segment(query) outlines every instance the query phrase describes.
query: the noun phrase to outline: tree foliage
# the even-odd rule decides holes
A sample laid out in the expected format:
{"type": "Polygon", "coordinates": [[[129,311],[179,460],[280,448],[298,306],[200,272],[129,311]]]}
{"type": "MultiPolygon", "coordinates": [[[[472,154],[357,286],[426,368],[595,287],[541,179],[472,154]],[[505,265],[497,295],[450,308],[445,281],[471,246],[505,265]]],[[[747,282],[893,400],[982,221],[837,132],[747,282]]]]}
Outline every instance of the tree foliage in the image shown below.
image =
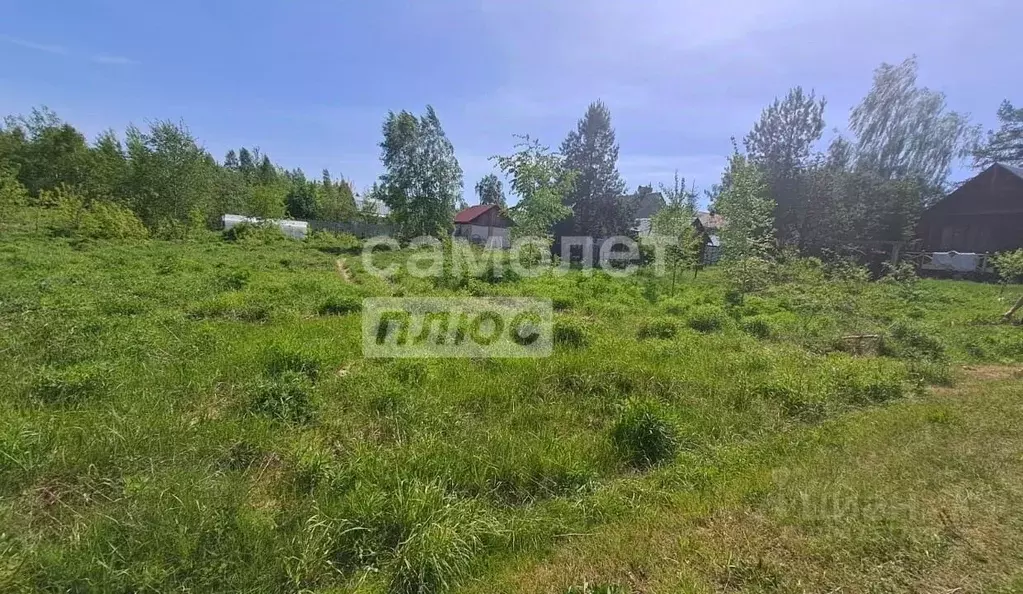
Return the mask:
{"type": "Polygon", "coordinates": [[[513,233],[519,237],[538,237],[551,239],[552,227],[567,217],[572,211],[562,203],[573,189],[577,173],[566,167],[564,158],[526,135],[516,147],[518,151],[508,156],[497,156],[492,158],[504,174],[510,178],[512,191],[520,200],[509,210],[514,222],[513,233]]]}
{"type": "Polygon", "coordinates": [[[386,170],[380,177],[379,196],[390,209],[392,218],[406,238],[426,235],[443,236],[448,234],[453,224],[453,215],[463,187],[463,173],[454,154],[453,146],[446,136],[434,109],[429,105],[424,115],[417,117],[406,110],[399,113],[390,112],[384,123],[381,160],[386,170]]]}
{"type": "Polygon", "coordinates": [[[736,150],[729,162],[725,175],[728,179],[714,205],[714,210],[723,216],[726,222],[720,233],[723,256],[728,276],[736,290],[743,294],[758,288],[763,284],[767,273],[767,268],[776,247],[773,213],[775,205],[769,194],[769,188],[757,164],[736,150]]]}
{"type": "Polygon", "coordinates": [[[775,218],[778,231],[783,241],[795,242],[805,230],[801,228],[799,215],[807,209],[813,197],[800,190],[801,179],[812,161],[814,145],[819,141],[825,128],[824,113],[826,102],[824,98],[818,100],[813,92],[806,94],[801,87],[792,88],[784,99],[777,99],[763,111],[760,119],[744,140],[750,160],[763,172],[771,197],[776,202],[775,218]]]}
{"type": "Polygon", "coordinates": [[[617,169],[619,149],[611,122],[611,114],[606,105],[598,101],[590,104],[585,115],[561,145],[561,153],[564,157],[565,167],[578,173],[573,189],[565,196],[566,204],[572,208],[571,233],[599,238],[626,234],[633,225],[635,206],[632,202],[624,199],[625,185],[617,169]]]}
{"type": "Polygon", "coordinates": [[[988,131],[985,141],[977,146],[973,155],[975,168],[985,168],[996,162],[1010,165],[1023,166],[1023,107],[1017,109],[1010,101],[1006,100],[1000,105],[997,114],[1000,129],[988,131]]]}
{"type": "Polygon", "coordinates": [[[927,187],[936,190],[944,188],[954,159],[968,155],[975,144],[978,129],[971,126],[967,116],[948,109],[945,94],[930,89],[917,87],[918,64],[915,57],[910,57],[899,65],[883,64],[875,70],[872,88],[863,101],[852,110],[849,127],[857,136],[856,153],[857,163],[888,179],[915,178],[927,187]]]}
{"type": "Polygon", "coordinates": [[[660,185],[660,190],[665,199],[666,205],[651,217],[651,234],[659,241],[668,241],[665,251],[666,264],[672,275],[672,295],[678,271],[699,266],[702,253],[702,237],[693,226],[696,216],[696,192],[692,189],[687,189],[685,178],[680,178],[676,170],[673,186],[660,185]]]}
{"type": "Polygon", "coordinates": [[[493,174],[487,174],[476,184],[475,188],[480,204],[492,204],[500,206],[502,208],[506,208],[506,203],[503,188],[503,184],[497,176],[493,174]]]}

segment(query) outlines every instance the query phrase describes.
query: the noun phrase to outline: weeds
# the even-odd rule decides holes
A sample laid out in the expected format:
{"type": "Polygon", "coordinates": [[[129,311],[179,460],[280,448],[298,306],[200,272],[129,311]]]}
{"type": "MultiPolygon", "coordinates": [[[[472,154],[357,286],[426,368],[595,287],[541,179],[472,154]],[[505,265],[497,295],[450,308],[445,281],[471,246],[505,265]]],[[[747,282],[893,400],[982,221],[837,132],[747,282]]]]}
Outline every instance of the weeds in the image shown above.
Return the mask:
{"type": "Polygon", "coordinates": [[[670,460],[678,452],[680,441],[677,430],[657,406],[649,402],[630,402],[622,415],[616,422],[611,431],[611,440],[622,459],[628,464],[636,468],[644,468],[670,460]]]}

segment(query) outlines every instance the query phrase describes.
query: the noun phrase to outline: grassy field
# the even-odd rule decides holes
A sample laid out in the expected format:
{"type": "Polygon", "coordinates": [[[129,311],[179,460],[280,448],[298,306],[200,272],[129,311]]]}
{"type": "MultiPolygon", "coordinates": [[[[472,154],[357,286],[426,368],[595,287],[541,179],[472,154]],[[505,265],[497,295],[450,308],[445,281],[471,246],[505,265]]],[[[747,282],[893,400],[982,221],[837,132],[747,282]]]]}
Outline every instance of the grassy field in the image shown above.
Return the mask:
{"type": "Polygon", "coordinates": [[[579,273],[517,280],[377,278],[364,271],[354,243],[322,237],[299,243],[256,236],[230,242],[213,233],[187,242],[109,243],[52,238],[27,210],[0,231],[0,591],[495,592],[1007,592],[1023,590],[1023,424],[1023,330],[996,321],[1023,288],[950,281],[866,282],[854,274],[802,260],[784,266],[772,287],[735,305],[714,268],[676,288],[646,271],[625,279],[579,273]],[[555,355],[546,359],[363,360],[359,304],[365,296],[523,295],[551,298],[557,311],[555,355]],[[877,352],[857,353],[845,335],[884,335],[877,352]]]}

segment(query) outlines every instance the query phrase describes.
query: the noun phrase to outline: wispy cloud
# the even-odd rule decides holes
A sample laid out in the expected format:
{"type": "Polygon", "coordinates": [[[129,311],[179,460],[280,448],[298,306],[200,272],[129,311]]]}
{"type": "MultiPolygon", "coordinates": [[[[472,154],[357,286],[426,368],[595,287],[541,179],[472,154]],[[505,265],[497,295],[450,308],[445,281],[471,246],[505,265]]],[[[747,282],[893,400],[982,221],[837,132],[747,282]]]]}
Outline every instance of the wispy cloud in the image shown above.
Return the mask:
{"type": "Polygon", "coordinates": [[[137,65],[139,62],[130,58],[103,54],[98,54],[91,57],[91,61],[101,64],[118,65],[137,65]]]}
{"type": "MultiPolygon", "coordinates": [[[[72,51],[68,48],[60,45],[40,43],[16,37],[0,34],[0,40],[9,44],[32,50],[56,55],[76,57],[82,57],[81,53],[72,51]]],[[[87,59],[94,63],[100,64],[122,66],[139,64],[139,62],[128,57],[100,53],[91,55],[87,59]]]]}
{"type": "Polygon", "coordinates": [[[58,45],[42,44],[6,35],[0,35],[0,40],[10,44],[29,49],[59,55],[66,55],[70,52],[64,47],[58,45]]]}

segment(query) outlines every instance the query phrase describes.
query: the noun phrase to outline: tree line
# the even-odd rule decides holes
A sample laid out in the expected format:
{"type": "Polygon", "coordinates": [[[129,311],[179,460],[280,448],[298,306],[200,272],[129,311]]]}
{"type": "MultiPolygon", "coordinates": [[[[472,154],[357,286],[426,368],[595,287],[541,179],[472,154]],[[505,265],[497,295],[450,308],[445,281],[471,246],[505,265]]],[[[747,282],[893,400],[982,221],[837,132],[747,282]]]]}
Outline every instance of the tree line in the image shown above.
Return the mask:
{"type": "MultiPolygon", "coordinates": [[[[944,94],[918,85],[915,57],[898,64],[882,64],[875,72],[871,89],[849,115],[846,135],[835,133],[825,142],[825,99],[797,86],[767,106],[747,134],[735,146],[721,179],[704,192],[711,208],[730,222],[732,251],[753,249],[746,239],[755,234],[755,245],[791,246],[803,253],[816,254],[864,241],[909,239],[921,210],[948,192],[951,168],[959,159],[971,157],[978,168],[996,161],[1023,166],[1023,111],[1006,100],[998,110],[999,128],[985,134],[963,114],[948,108],[944,94]]],[[[421,116],[407,111],[386,114],[379,149],[384,172],[364,195],[363,208],[358,208],[353,184],[323,171],[319,179],[308,179],[300,169],[286,170],[257,148],[232,149],[219,161],[203,148],[181,122],[155,121],[144,130],[131,125],[121,137],[108,130],[90,143],[83,134],[45,108],[5,119],[0,131],[0,198],[8,203],[21,199],[47,204],[68,194],[83,204],[108,203],[130,211],[150,230],[172,229],[191,224],[211,224],[227,212],[267,218],[286,217],[338,221],[378,219],[374,204],[387,205],[389,222],[405,237],[450,234],[454,212],[465,205],[463,172],[434,108],[428,106],[421,116]]],[[[638,196],[653,190],[643,185],[631,196],[618,170],[619,149],[609,107],[596,100],[555,151],[530,136],[522,137],[511,154],[492,157],[495,170],[474,184],[479,203],[500,205],[515,222],[515,233],[536,236],[576,235],[600,238],[632,232],[638,196]],[[510,208],[500,172],[516,200],[510,208]]],[[[653,221],[654,231],[671,237],[686,233],[695,212],[696,190],[677,178],[674,187],[659,187],[667,205],[653,221]]]]}

